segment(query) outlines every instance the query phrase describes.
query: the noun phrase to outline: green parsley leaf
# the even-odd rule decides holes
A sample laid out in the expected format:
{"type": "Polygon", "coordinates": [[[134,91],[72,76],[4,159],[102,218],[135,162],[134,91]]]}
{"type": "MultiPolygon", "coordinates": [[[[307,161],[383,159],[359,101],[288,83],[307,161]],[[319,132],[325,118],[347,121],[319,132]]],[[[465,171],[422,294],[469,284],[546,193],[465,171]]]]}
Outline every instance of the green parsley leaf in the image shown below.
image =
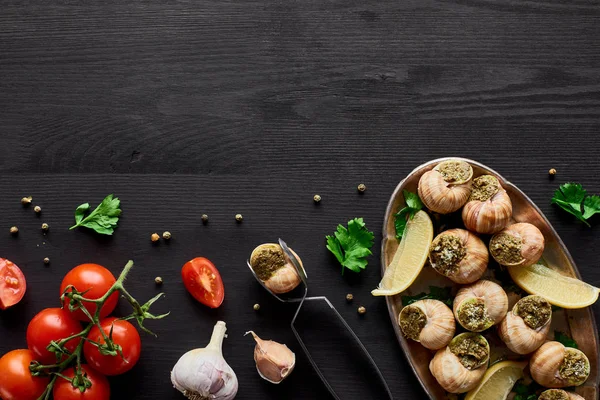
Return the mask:
{"type": "Polygon", "coordinates": [[[407,222],[407,218],[412,218],[417,212],[423,208],[423,204],[418,195],[418,194],[403,190],[404,199],[405,199],[406,206],[400,210],[395,215],[395,221],[396,237],[399,241],[401,239],[404,233],[406,226],[407,222]]]}
{"type": "Polygon", "coordinates": [[[372,254],[371,250],[374,240],[374,234],[366,228],[363,218],[354,218],[348,222],[348,227],[347,229],[341,224],[337,226],[337,231],[332,235],[326,236],[327,242],[327,249],[334,254],[338,261],[342,266],[342,274],[344,273],[344,269],[347,268],[355,272],[359,272],[366,267],[368,263],[366,258],[372,254]]]}
{"type": "Polygon", "coordinates": [[[428,299],[433,299],[438,300],[443,302],[450,307],[452,307],[453,301],[454,299],[451,294],[452,287],[443,287],[429,286],[430,293],[422,292],[413,296],[409,296],[407,295],[401,296],[402,305],[405,306],[409,305],[419,300],[428,299]]]}
{"type": "Polygon", "coordinates": [[[80,226],[86,227],[94,230],[98,233],[108,235],[112,235],[118,222],[121,211],[119,208],[120,204],[120,200],[116,197],[110,194],[89,214],[86,217],[85,214],[90,210],[90,204],[86,203],[82,204],[75,209],[75,224],[69,229],[73,229],[80,226]]]}
{"type": "Polygon", "coordinates": [[[523,380],[519,380],[515,385],[512,390],[512,392],[516,393],[514,400],[537,400],[538,397],[537,392],[545,389],[534,381],[529,384],[524,384],[523,380]]]}
{"type": "Polygon", "coordinates": [[[578,345],[577,345],[576,341],[566,334],[560,331],[555,331],[554,333],[554,337],[555,341],[562,343],[565,347],[569,347],[573,348],[578,349],[578,345]]]}
{"type": "Polygon", "coordinates": [[[586,191],[581,184],[573,183],[566,183],[561,185],[555,192],[550,203],[557,205],[574,216],[588,226],[591,226],[587,221],[587,219],[600,212],[600,196],[596,195],[588,196],[586,191]]]}

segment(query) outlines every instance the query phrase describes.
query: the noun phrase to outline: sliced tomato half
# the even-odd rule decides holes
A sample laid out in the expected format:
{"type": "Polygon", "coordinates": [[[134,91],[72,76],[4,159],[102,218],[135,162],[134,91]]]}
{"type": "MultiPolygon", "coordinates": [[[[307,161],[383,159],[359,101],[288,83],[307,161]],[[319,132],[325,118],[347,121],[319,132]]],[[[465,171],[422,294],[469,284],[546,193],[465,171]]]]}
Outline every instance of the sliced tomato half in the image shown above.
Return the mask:
{"type": "Polygon", "coordinates": [[[26,291],[26,280],[20,268],[15,264],[9,260],[0,258],[0,309],[3,310],[16,304],[22,299],[26,291]]]}
{"type": "Polygon", "coordinates": [[[205,305],[212,308],[217,308],[222,304],[224,297],[224,287],[222,279],[219,272],[213,263],[205,257],[197,257],[185,263],[182,269],[182,278],[185,286],[188,291],[196,300],[205,305]]]}

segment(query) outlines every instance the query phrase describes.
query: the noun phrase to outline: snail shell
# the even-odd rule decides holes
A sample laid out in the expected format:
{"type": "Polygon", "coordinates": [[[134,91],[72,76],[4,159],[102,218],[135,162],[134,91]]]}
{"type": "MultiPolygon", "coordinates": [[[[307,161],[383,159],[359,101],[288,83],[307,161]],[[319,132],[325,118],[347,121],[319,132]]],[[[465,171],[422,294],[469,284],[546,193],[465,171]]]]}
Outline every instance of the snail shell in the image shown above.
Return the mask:
{"type": "Polygon", "coordinates": [[[487,329],[493,325],[500,323],[507,314],[508,306],[508,298],[505,292],[501,286],[491,281],[485,280],[481,280],[477,282],[459,289],[453,303],[453,309],[454,315],[459,323],[467,330],[475,332],[480,332],[487,329]]]}
{"type": "Polygon", "coordinates": [[[503,229],[508,223],[512,215],[512,203],[506,191],[500,184],[497,178],[491,175],[483,175],[473,179],[472,191],[468,201],[465,205],[462,211],[462,218],[466,228],[481,234],[493,234],[503,229]]]}
{"type": "MultiPolygon", "coordinates": [[[[285,255],[279,244],[271,243],[265,243],[256,247],[251,254],[250,259],[250,264],[257,276],[265,285],[270,290],[274,293],[279,294],[290,292],[300,284],[301,280],[295,268],[290,262],[285,255]]],[[[300,262],[303,267],[301,260],[294,251],[290,249],[300,262]]]]}
{"type": "Polygon", "coordinates": [[[572,392],[568,392],[560,389],[549,389],[542,392],[538,398],[538,400],[585,400],[585,398],[577,394],[572,392]]]}
{"type": "Polygon", "coordinates": [[[561,388],[581,385],[586,381],[590,373],[590,364],[588,358],[584,353],[577,349],[566,347],[560,343],[555,341],[551,341],[544,344],[537,350],[533,354],[530,360],[530,369],[532,378],[541,385],[550,388],[561,388]]]}
{"type": "Polygon", "coordinates": [[[426,299],[417,301],[404,307],[401,311],[398,318],[399,325],[405,337],[419,342],[426,348],[432,350],[437,350],[448,345],[454,336],[455,330],[455,321],[452,312],[448,306],[439,300],[426,299]]]}
{"type": "Polygon", "coordinates": [[[505,228],[493,236],[489,245],[491,255],[499,264],[507,266],[528,266],[536,263],[543,254],[545,242],[544,237],[540,230],[535,226],[529,223],[515,223],[505,228]]]}
{"type": "Polygon", "coordinates": [[[467,201],[471,192],[471,183],[473,172],[471,165],[466,162],[458,160],[448,160],[440,163],[432,170],[424,173],[421,177],[418,184],[418,194],[422,201],[428,209],[441,214],[447,214],[455,211],[461,208],[467,201]]]}
{"type": "Polygon", "coordinates": [[[451,229],[441,233],[435,237],[430,247],[429,260],[433,268],[439,273],[460,284],[466,284],[475,282],[483,275],[487,268],[489,258],[487,249],[482,240],[472,233],[463,229],[451,229]]]}
{"type": "Polygon", "coordinates": [[[545,341],[550,328],[552,313],[552,309],[550,303],[540,296],[531,295],[520,299],[502,321],[498,327],[498,333],[501,339],[507,346],[512,351],[519,354],[528,354],[538,349],[545,341]]]}
{"type": "Polygon", "coordinates": [[[472,389],[477,385],[484,375],[487,369],[487,363],[489,359],[490,350],[488,342],[482,335],[468,332],[460,334],[455,337],[448,346],[437,351],[430,363],[429,367],[432,374],[440,385],[447,391],[451,393],[463,393],[472,389]]]}

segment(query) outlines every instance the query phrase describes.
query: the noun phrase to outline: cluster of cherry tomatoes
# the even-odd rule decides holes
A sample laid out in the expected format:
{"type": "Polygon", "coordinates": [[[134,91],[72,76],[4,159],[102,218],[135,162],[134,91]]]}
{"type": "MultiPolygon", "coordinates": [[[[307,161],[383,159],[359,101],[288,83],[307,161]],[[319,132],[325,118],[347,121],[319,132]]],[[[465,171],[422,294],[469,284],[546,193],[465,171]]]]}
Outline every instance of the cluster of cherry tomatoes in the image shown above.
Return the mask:
{"type": "MultiPolygon", "coordinates": [[[[63,308],[47,308],[39,312],[29,323],[26,334],[28,349],[11,350],[0,358],[0,398],[4,400],[36,400],[44,393],[51,380],[50,376],[31,376],[30,365],[34,360],[41,365],[56,365],[61,363],[55,354],[47,350],[48,345],[81,333],[85,329],[82,323],[89,325],[89,318],[79,309],[72,312],[69,309],[69,299],[65,298],[63,308]]],[[[92,386],[83,392],[62,376],[57,378],[52,390],[53,400],[110,400],[110,387],[106,376],[119,375],[133,368],[139,359],[141,350],[141,342],[139,334],[135,327],[128,322],[110,316],[117,304],[119,292],[112,293],[101,307],[99,324],[106,335],[111,335],[112,340],[120,349],[119,356],[103,355],[93,342],[101,344],[105,342],[99,327],[95,325],[89,329],[84,343],[80,346],[81,337],[76,337],[65,343],[64,348],[71,353],[81,350],[86,363],[81,366],[92,386]]],[[[70,286],[76,288],[78,292],[85,292],[86,299],[98,299],[108,292],[116,281],[115,277],[108,269],[96,264],[82,264],[68,272],[62,282],[58,297],[70,286]]],[[[71,366],[59,373],[70,380],[75,376],[75,366],[71,366]]],[[[91,302],[83,302],[90,315],[95,314],[97,305],[91,302]]],[[[11,276],[17,276],[16,270],[11,269],[11,276]]],[[[11,302],[6,299],[5,305],[11,302]]]]}

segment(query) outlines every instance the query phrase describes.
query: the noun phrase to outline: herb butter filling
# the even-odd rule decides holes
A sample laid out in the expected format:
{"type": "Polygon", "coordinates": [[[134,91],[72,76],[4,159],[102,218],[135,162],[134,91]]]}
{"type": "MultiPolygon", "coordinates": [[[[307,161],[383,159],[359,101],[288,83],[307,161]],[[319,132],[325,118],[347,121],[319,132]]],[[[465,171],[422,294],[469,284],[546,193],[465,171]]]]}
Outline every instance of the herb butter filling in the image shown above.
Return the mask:
{"type": "Polygon", "coordinates": [[[468,369],[475,369],[485,364],[489,358],[489,345],[486,339],[481,335],[474,333],[463,333],[454,338],[449,345],[449,348],[452,353],[456,355],[463,366],[468,369]]]}
{"type": "Polygon", "coordinates": [[[568,395],[565,391],[557,389],[552,389],[544,391],[539,397],[538,400],[569,400],[569,396],[568,395]]]}
{"type": "Polygon", "coordinates": [[[456,273],[459,268],[459,263],[466,255],[466,249],[459,238],[453,235],[441,235],[431,244],[429,257],[433,268],[440,273],[446,276],[450,276],[456,273]]]}
{"type": "Polygon", "coordinates": [[[494,258],[500,263],[506,265],[510,265],[517,264],[523,261],[524,259],[521,253],[522,245],[522,240],[506,233],[499,233],[493,237],[490,243],[490,250],[494,258]]]}
{"type": "Polygon", "coordinates": [[[494,321],[489,316],[484,301],[481,299],[476,298],[476,299],[465,300],[460,306],[457,313],[458,315],[458,319],[462,326],[471,331],[480,332],[492,326],[494,321]]]}
{"type": "Polygon", "coordinates": [[[444,180],[449,183],[461,183],[465,182],[469,180],[471,176],[471,168],[469,164],[465,162],[461,161],[448,161],[441,163],[435,168],[442,176],[444,180]]]}
{"type": "Polygon", "coordinates": [[[525,324],[532,329],[538,329],[546,325],[550,319],[552,314],[552,307],[542,296],[527,296],[518,301],[513,308],[513,314],[514,314],[522,318],[525,324]]]}
{"type": "Polygon", "coordinates": [[[419,337],[422,330],[425,326],[427,322],[427,318],[424,313],[419,307],[413,306],[407,306],[401,311],[399,319],[400,327],[404,335],[408,338],[419,342],[419,337]]]}
{"type": "Polygon", "coordinates": [[[559,375],[566,380],[572,385],[576,386],[582,384],[588,378],[590,371],[590,366],[587,357],[579,350],[569,348],[565,348],[565,355],[563,361],[559,367],[559,375]]]}
{"type": "Polygon", "coordinates": [[[483,202],[488,200],[494,196],[500,189],[500,185],[498,179],[490,175],[483,175],[473,180],[472,191],[469,198],[469,201],[479,201],[483,202]]]}
{"type": "Polygon", "coordinates": [[[268,280],[274,273],[285,265],[286,261],[282,250],[280,249],[267,248],[260,251],[260,253],[253,259],[252,267],[258,278],[263,281],[268,280]]]}

